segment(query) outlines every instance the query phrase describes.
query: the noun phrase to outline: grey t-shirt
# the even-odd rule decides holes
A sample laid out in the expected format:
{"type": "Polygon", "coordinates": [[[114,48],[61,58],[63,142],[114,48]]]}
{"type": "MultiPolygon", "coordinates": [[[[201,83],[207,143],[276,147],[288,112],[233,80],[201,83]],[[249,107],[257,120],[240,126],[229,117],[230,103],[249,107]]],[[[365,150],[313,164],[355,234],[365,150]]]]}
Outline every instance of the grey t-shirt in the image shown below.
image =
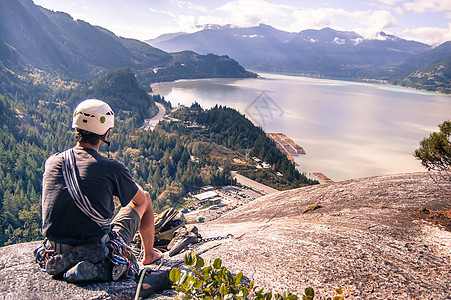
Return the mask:
{"type": "MultiPolygon", "coordinates": [[[[43,177],[42,208],[42,234],[52,241],[75,246],[82,244],[98,242],[107,233],[108,229],[102,229],[76,206],[67,189],[62,173],[62,154],[55,154],[48,158],[45,164],[45,171],[43,177]]],[[[74,147],[78,181],[82,191],[90,201],[91,205],[105,218],[113,218],[114,208],[113,196],[118,196],[122,206],[126,206],[136,194],[138,189],[127,168],[120,162],[102,156],[94,150],[78,147],[74,147]]]]}

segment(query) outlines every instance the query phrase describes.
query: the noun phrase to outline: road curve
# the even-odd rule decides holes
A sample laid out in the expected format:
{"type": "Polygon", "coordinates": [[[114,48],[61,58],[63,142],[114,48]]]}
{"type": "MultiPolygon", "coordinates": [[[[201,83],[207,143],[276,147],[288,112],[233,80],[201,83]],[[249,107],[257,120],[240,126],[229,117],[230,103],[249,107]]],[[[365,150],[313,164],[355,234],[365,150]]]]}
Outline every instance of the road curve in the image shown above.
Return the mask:
{"type": "Polygon", "coordinates": [[[165,109],[163,105],[161,103],[155,102],[159,110],[157,114],[152,118],[148,119],[145,119],[144,122],[143,126],[140,127],[140,129],[149,130],[153,130],[158,123],[162,120],[165,114],[165,109]]]}

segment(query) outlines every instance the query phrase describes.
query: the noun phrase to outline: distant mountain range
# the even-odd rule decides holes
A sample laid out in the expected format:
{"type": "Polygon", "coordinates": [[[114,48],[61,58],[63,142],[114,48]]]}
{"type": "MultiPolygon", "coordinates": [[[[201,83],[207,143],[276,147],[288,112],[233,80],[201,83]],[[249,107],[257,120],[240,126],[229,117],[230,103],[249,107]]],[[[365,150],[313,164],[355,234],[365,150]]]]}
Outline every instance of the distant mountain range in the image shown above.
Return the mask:
{"type": "Polygon", "coordinates": [[[227,56],[201,55],[187,51],[171,54],[136,40],[118,37],[104,28],[93,26],[81,20],[74,21],[70,15],[62,12],[54,12],[35,5],[32,0],[0,0],[0,66],[14,71],[23,68],[35,68],[71,79],[92,79],[103,73],[122,67],[131,67],[141,81],[147,84],[152,82],[172,80],[185,78],[226,77],[254,77],[257,75],[247,71],[235,61],[227,56]]]}
{"type": "Polygon", "coordinates": [[[429,64],[451,54],[451,47],[450,42],[443,44],[436,48],[419,42],[406,40],[380,32],[377,39],[366,39],[354,32],[337,31],[330,28],[324,28],[320,30],[305,30],[298,33],[292,33],[279,30],[267,25],[262,24],[256,27],[238,28],[230,26],[210,26],[200,31],[193,33],[182,33],[166,34],[146,42],[165,51],[172,51],[191,50],[202,54],[213,53],[230,56],[235,59],[246,68],[261,72],[275,72],[314,76],[362,80],[369,79],[389,81],[402,78],[425,67],[429,64]]]}
{"type": "Polygon", "coordinates": [[[451,54],[451,41],[434,48],[419,42],[409,41],[381,32],[376,40],[368,40],[353,32],[338,31],[328,28],[317,30],[305,30],[298,33],[285,32],[263,24],[255,27],[243,28],[213,25],[192,34],[182,32],[166,34],[146,43],[136,40],[119,37],[105,29],[73,18],[66,13],[50,11],[34,4],[32,0],[0,0],[0,86],[0,90],[5,88],[5,82],[17,79],[12,74],[36,69],[71,80],[90,80],[118,68],[129,67],[148,88],[151,82],[170,81],[178,79],[220,77],[257,77],[255,73],[246,71],[242,66],[260,72],[274,72],[300,75],[330,77],[340,79],[385,81],[428,90],[448,91],[451,83],[445,57],[451,54]],[[419,80],[418,74],[425,74],[423,69],[434,70],[435,81],[419,80]]]}

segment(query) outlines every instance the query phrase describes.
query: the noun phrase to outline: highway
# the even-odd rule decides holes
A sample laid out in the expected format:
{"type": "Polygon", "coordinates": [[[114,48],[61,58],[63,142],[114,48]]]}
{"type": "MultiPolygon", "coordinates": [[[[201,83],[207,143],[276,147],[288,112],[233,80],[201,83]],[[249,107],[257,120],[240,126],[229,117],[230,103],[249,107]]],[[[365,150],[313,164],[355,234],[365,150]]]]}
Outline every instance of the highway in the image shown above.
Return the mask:
{"type": "Polygon", "coordinates": [[[251,179],[239,174],[235,172],[232,172],[232,174],[233,178],[237,180],[237,182],[254,190],[263,194],[271,194],[279,191],[275,189],[255,181],[251,179]]]}
{"type": "Polygon", "coordinates": [[[149,119],[145,119],[143,126],[140,127],[140,129],[149,130],[153,130],[158,123],[162,120],[165,114],[165,109],[163,105],[161,103],[155,102],[159,110],[159,112],[153,118],[149,119]]]}

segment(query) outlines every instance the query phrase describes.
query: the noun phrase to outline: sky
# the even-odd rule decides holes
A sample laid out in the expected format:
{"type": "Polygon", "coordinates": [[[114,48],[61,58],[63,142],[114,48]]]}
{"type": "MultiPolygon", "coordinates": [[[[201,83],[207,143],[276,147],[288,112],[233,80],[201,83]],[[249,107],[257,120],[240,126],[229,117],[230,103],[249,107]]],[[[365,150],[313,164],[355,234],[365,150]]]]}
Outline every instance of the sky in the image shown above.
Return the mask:
{"type": "Polygon", "coordinates": [[[193,0],[189,1],[183,0],[34,0],[35,4],[54,11],[62,11],[71,15],[75,20],[80,19],[92,24],[103,27],[122,37],[144,40],[155,38],[164,33],[193,32],[200,30],[207,24],[231,25],[241,27],[255,26],[261,23],[290,32],[299,32],[306,29],[320,29],[327,27],[342,31],[353,31],[367,38],[377,38],[378,32],[382,31],[405,39],[418,41],[432,45],[438,45],[451,39],[451,0],[316,0],[213,0],[205,1],[193,0]]]}

